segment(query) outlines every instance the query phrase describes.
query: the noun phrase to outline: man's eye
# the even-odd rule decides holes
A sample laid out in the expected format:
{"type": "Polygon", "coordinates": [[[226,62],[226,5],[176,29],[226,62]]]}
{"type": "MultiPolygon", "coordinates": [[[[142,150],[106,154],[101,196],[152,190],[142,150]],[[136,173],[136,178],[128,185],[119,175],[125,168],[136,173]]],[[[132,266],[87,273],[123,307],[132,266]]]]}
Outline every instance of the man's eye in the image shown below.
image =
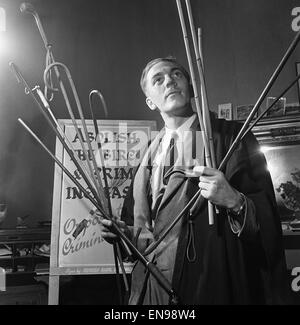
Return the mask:
{"type": "Polygon", "coordinates": [[[164,78],[158,77],[160,78],[155,78],[153,82],[153,84],[161,84],[163,79],[164,78]]]}
{"type": "Polygon", "coordinates": [[[175,71],[174,74],[174,76],[177,78],[181,78],[182,76],[182,72],[178,70],[179,71],[175,71]]]}

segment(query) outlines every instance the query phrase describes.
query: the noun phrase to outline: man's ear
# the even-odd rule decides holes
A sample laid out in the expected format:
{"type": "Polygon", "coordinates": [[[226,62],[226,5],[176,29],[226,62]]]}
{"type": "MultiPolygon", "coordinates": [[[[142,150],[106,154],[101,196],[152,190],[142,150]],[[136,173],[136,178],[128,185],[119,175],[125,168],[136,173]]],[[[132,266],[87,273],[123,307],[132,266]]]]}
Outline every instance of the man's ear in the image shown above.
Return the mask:
{"type": "Polygon", "coordinates": [[[152,110],[156,110],[157,108],[157,107],[148,96],[146,99],[146,103],[148,107],[152,110]]]}

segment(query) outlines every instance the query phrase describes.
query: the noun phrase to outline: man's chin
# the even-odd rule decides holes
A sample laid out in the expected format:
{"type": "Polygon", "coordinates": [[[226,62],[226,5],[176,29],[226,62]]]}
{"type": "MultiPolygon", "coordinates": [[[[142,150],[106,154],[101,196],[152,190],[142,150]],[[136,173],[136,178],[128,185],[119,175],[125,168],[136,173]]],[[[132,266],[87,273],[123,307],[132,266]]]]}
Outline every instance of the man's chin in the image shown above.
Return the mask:
{"type": "Polygon", "coordinates": [[[165,106],[164,111],[167,112],[184,111],[187,109],[187,104],[185,102],[177,101],[171,101],[168,103],[169,104],[165,106]]]}
{"type": "Polygon", "coordinates": [[[190,111],[188,107],[186,105],[185,107],[179,106],[171,106],[173,107],[166,108],[161,112],[167,115],[168,115],[183,117],[189,115],[190,111]]]}

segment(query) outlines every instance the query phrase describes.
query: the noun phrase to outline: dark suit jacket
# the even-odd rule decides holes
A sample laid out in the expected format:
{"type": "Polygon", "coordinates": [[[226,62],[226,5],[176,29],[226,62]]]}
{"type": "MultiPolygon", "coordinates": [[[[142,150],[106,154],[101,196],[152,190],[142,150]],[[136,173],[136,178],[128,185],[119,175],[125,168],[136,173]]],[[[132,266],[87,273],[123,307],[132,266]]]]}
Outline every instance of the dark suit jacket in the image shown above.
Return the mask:
{"type": "MultiPolygon", "coordinates": [[[[249,133],[235,151],[228,162],[224,171],[226,177],[232,186],[244,194],[254,202],[259,233],[253,237],[245,228],[239,237],[231,230],[225,210],[220,210],[219,214],[215,216],[215,225],[208,225],[207,204],[200,204],[192,217],[187,212],[179,224],[179,237],[172,282],[173,288],[178,295],[180,304],[283,304],[288,302],[288,287],[286,266],[282,238],[280,219],[277,209],[273,187],[264,156],[259,150],[258,143],[253,135],[249,133]]],[[[179,213],[198,189],[198,179],[187,179],[175,173],[170,176],[168,185],[167,196],[163,198],[162,203],[154,214],[158,220],[164,220],[163,225],[159,222],[154,229],[154,234],[156,238],[179,213]]],[[[217,167],[228,150],[240,127],[239,123],[220,120],[212,120],[213,136],[217,163],[217,167]]],[[[132,276],[132,296],[136,297],[130,301],[136,303],[146,287],[143,281],[145,277],[144,267],[137,263],[132,276]]],[[[122,218],[133,224],[132,214],[135,204],[129,191],[129,197],[125,201],[122,218]]],[[[151,305],[156,299],[138,300],[151,305]]],[[[140,178],[133,181],[140,182],[140,178]]],[[[150,277],[153,283],[156,281],[150,277]]]]}

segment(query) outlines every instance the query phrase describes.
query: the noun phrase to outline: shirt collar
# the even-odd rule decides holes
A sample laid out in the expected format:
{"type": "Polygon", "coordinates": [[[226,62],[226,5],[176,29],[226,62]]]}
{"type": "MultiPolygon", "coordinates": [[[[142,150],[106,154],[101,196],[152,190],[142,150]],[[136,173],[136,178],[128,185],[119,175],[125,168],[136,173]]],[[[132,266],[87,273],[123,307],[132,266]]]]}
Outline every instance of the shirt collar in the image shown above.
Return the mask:
{"type": "Polygon", "coordinates": [[[175,130],[173,130],[167,127],[167,126],[165,127],[166,135],[172,135],[175,131],[178,134],[182,134],[183,136],[184,131],[185,131],[189,130],[194,121],[196,117],[196,116],[195,112],[190,118],[185,121],[182,125],[175,130]]]}

